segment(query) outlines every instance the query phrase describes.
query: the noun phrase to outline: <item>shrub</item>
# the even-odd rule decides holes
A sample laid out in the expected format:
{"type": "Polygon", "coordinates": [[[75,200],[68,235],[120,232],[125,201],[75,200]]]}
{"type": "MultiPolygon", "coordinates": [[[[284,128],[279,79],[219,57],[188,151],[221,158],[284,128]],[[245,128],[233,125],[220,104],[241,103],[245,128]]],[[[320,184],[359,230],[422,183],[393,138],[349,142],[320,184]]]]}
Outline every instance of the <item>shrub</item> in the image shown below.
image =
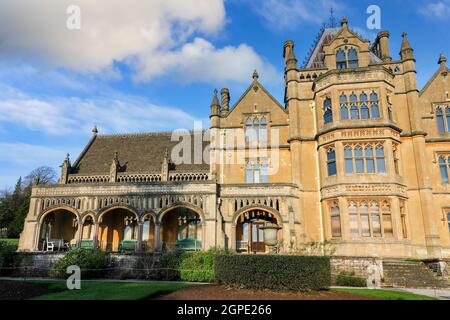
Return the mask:
{"type": "Polygon", "coordinates": [[[336,276],[336,285],[338,286],[359,287],[365,287],[367,286],[366,281],[365,279],[357,276],[356,275],[354,271],[348,272],[342,271],[344,272],[340,272],[340,274],[336,276]]]}
{"type": "Polygon", "coordinates": [[[217,255],[215,259],[215,278],[216,282],[228,285],[257,289],[288,290],[305,291],[325,289],[330,286],[331,279],[330,262],[329,257],[318,257],[271,255],[217,255]]]}
{"type": "Polygon", "coordinates": [[[66,273],[67,267],[74,265],[79,266],[81,270],[81,274],[83,279],[92,278],[101,278],[105,274],[104,269],[108,267],[107,255],[104,251],[98,250],[86,250],[82,249],[80,250],[68,251],[63,257],[56,262],[51,271],[51,275],[60,278],[65,278],[69,275],[66,273]]]}
{"type": "Polygon", "coordinates": [[[12,245],[5,241],[0,241],[0,275],[6,275],[12,272],[12,269],[14,265],[15,252],[17,248],[16,246],[12,245]]]}

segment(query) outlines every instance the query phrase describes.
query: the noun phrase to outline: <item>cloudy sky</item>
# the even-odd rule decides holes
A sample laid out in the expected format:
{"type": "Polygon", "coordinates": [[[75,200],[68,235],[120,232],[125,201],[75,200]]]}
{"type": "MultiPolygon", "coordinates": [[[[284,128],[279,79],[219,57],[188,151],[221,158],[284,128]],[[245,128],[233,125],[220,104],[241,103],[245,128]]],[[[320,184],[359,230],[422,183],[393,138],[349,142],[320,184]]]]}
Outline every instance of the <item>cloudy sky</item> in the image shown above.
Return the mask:
{"type": "Polygon", "coordinates": [[[41,0],[0,0],[0,190],[12,186],[16,180],[38,166],[47,165],[57,168],[69,152],[74,160],[90,137],[92,126],[97,125],[101,134],[170,130],[178,128],[192,128],[195,121],[208,122],[209,106],[214,88],[229,87],[233,104],[249,84],[254,68],[259,71],[261,81],[281,102],[283,97],[283,73],[282,46],[285,39],[295,40],[297,57],[302,62],[322,23],[329,21],[329,11],[332,6],[338,21],[344,15],[348,17],[351,28],[372,41],[378,30],[369,30],[366,25],[368,5],[376,4],[381,7],[382,28],[391,30],[391,48],[394,58],[398,57],[402,31],[407,31],[416,52],[419,85],[423,86],[436,69],[438,56],[441,52],[450,57],[450,0],[409,0],[407,7],[402,0],[378,1],[310,0],[41,0]],[[68,30],[67,23],[74,11],[69,10],[74,5],[80,7],[81,19],[80,29],[68,30]]]}

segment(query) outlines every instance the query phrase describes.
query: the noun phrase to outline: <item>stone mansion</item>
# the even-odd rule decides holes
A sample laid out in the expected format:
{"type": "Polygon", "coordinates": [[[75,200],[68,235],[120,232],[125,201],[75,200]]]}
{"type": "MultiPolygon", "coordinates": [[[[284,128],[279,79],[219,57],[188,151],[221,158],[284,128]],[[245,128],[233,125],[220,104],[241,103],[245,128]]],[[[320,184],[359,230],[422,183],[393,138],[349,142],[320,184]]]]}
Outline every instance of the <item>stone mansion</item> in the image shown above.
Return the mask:
{"type": "Polygon", "coordinates": [[[183,148],[182,157],[191,161],[179,161],[180,153],[179,140],[173,138],[173,133],[157,133],[102,135],[94,128],[92,137],[74,163],[68,158],[62,163],[59,184],[43,185],[36,181],[32,191],[30,208],[20,240],[19,251],[38,251],[74,247],[95,247],[116,253],[131,248],[138,253],[178,248],[190,250],[205,250],[209,248],[227,248],[242,253],[268,253],[261,227],[277,224],[280,251],[289,251],[312,242],[331,242],[340,256],[425,259],[450,257],[450,71],[442,54],[439,58],[437,70],[423,89],[417,87],[414,50],[404,32],[398,59],[391,55],[388,31],[381,31],[372,43],[352,31],[344,17],[339,28],[323,28],[305,64],[300,66],[296,57],[293,40],[284,42],[285,98],[281,104],[264,87],[256,71],[249,87],[232,106],[229,89],[215,91],[210,109],[210,130],[189,132],[188,151],[183,148]],[[200,145],[201,153],[193,152],[200,145]]]}

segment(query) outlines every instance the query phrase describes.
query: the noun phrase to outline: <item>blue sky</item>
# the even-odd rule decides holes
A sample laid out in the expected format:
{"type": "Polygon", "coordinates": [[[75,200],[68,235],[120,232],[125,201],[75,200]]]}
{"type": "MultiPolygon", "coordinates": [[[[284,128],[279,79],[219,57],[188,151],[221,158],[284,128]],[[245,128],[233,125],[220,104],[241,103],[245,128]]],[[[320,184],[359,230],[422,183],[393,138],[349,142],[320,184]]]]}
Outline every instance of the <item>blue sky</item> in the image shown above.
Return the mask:
{"type": "Polygon", "coordinates": [[[344,14],[349,20],[350,27],[373,42],[377,31],[366,28],[367,6],[375,4],[381,8],[382,29],[388,29],[391,34],[391,51],[394,59],[398,59],[402,31],[406,31],[416,54],[419,85],[421,89],[437,68],[437,60],[440,53],[450,56],[450,0],[410,0],[406,6],[404,1],[280,0],[96,0],[2,0],[0,4],[0,189],[11,187],[20,176],[24,176],[37,166],[48,165],[58,170],[67,152],[75,159],[90,137],[92,126],[97,125],[101,134],[174,130],[178,128],[192,128],[195,120],[208,124],[209,108],[214,88],[228,87],[231,91],[231,103],[235,102],[250,83],[253,69],[258,69],[261,81],[281,103],[284,91],[282,49],[284,40],[291,39],[295,41],[297,58],[302,62],[322,24],[329,19],[329,9],[333,6],[338,22],[344,14]],[[70,15],[66,11],[70,5],[78,5],[81,13],[81,29],[68,31],[65,23],[70,15]]]}

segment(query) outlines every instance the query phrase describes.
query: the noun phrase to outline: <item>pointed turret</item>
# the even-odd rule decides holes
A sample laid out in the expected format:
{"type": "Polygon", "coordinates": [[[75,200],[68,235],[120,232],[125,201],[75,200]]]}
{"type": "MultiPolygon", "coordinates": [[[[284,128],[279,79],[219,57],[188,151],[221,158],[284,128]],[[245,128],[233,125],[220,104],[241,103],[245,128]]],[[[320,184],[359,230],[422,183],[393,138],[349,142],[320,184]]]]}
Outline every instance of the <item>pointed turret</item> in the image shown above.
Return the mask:
{"type": "Polygon", "coordinates": [[[283,56],[285,60],[285,69],[286,71],[297,68],[297,64],[298,62],[296,58],[294,50],[294,45],[295,47],[294,41],[290,40],[286,40],[284,44],[284,51],[283,56]]]}
{"type": "Polygon", "coordinates": [[[211,121],[211,128],[218,128],[219,126],[219,121],[221,109],[218,96],[218,91],[216,88],[214,91],[214,96],[210,107],[211,109],[211,113],[210,117],[211,121]]]}
{"type": "Polygon", "coordinates": [[[408,39],[407,37],[407,33],[403,32],[402,37],[403,37],[400,54],[401,58],[404,62],[404,60],[414,59],[414,51],[410,44],[408,39]]]}
{"type": "Polygon", "coordinates": [[[67,154],[66,158],[61,166],[61,173],[60,180],[60,184],[66,184],[68,180],[68,176],[70,172],[71,166],[70,158],[70,154],[67,154]]]}

